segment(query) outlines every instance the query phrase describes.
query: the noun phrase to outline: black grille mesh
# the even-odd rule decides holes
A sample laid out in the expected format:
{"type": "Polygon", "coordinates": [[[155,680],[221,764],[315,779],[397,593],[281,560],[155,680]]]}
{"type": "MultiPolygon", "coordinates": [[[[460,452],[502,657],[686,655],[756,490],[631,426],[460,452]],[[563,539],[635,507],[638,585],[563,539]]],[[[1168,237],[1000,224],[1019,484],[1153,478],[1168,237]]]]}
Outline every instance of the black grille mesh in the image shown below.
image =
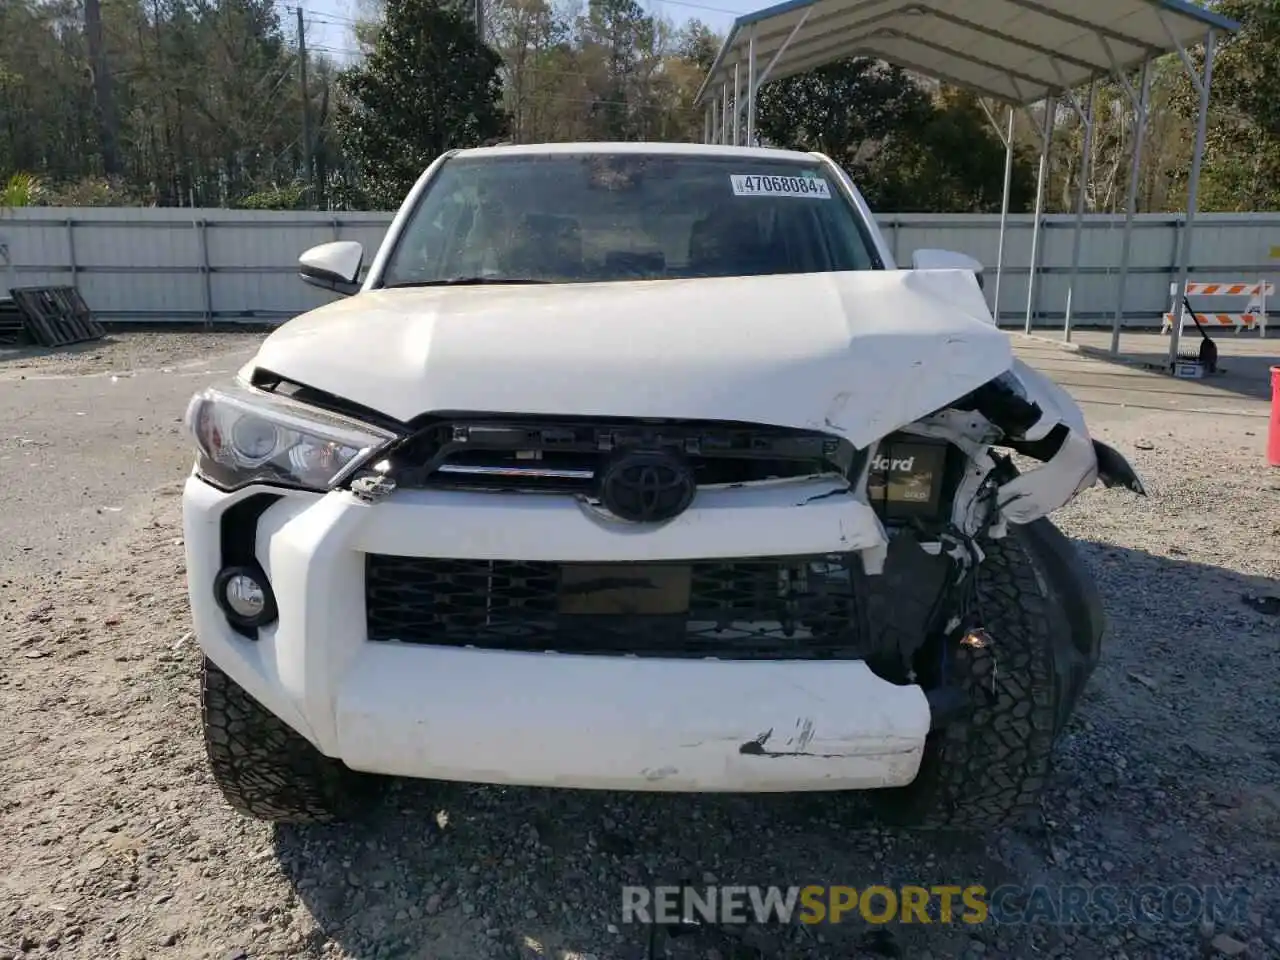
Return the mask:
{"type": "Polygon", "coordinates": [[[627,449],[673,451],[690,464],[700,485],[730,484],[834,473],[857,474],[851,465],[859,453],[839,437],[771,426],[716,423],[650,423],[623,419],[606,421],[471,418],[440,421],[424,427],[390,457],[393,476],[401,487],[440,487],[498,491],[515,490],[590,494],[596,490],[599,470],[616,452],[627,449]]]}
{"type": "Polygon", "coordinates": [[[866,638],[861,567],[855,555],[693,561],[691,565],[691,586],[687,613],[660,615],[568,615],[558,612],[561,566],[556,563],[396,557],[370,554],[366,559],[366,604],[368,639],[503,650],[659,657],[764,660],[787,659],[861,659],[860,642],[866,638]]]}

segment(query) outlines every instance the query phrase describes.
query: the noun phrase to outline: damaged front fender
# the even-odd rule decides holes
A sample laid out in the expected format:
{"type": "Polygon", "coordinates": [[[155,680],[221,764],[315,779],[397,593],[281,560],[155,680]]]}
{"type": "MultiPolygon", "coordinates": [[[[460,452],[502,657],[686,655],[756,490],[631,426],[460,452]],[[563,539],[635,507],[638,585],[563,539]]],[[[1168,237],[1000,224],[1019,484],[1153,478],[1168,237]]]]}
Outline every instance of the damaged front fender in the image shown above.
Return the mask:
{"type": "Polygon", "coordinates": [[[1001,486],[996,499],[1003,518],[1021,526],[1042,518],[1065,505],[1100,480],[1108,487],[1121,486],[1145,496],[1145,487],[1136,472],[1116,450],[1090,437],[1082,410],[1066,390],[1020,360],[1015,360],[1008,372],[974,393],[969,404],[1004,433],[1006,444],[1015,451],[1041,461],[1042,466],[1017,476],[1001,486]]]}
{"type": "Polygon", "coordinates": [[[1098,464],[1091,438],[1068,428],[1056,453],[1041,466],[1017,477],[1000,487],[997,496],[1001,513],[1011,523],[1024,525],[1044,517],[1071,501],[1076,496],[1093,485],[1097,479],[1098,464]]]}

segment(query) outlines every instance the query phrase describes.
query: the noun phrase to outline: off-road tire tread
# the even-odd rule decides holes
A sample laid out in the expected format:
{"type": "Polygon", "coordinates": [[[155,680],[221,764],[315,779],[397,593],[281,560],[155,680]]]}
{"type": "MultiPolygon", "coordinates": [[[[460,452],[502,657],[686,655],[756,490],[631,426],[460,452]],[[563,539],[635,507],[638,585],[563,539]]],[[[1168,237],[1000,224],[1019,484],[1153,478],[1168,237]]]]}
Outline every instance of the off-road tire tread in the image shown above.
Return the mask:
{"type": "Polygon", "coordinates": [[[322,755],[311,743],[261,705],[212,662],[206,659],[203,666],[202,713],[207,756],[213,778],[230,805],[243,815],[268,822],[302,824],[324,824],[346,819],[356,813],[361,803],[370,799],[375,788],[372,778],[349,769],[339,761],[322,755]]]}
{"type": "Polygon", "coordinates": [[[905,787],[876,792],[875,800],[883,819],[925,829],[990,830],[1022,818],[1035,809],[1051,772],[1053,744],[1057,729],[1057,689],[1054,678],[1055,625],[1049,591],[1013,527],[1006,538],[982,543],[986,558],[979,569],[977,585],[979,617],[992,639],[989,648],[960,647],[952,652],[951,683],[968,692],[971,713],[929,737],[917,779],[905,787]]]}

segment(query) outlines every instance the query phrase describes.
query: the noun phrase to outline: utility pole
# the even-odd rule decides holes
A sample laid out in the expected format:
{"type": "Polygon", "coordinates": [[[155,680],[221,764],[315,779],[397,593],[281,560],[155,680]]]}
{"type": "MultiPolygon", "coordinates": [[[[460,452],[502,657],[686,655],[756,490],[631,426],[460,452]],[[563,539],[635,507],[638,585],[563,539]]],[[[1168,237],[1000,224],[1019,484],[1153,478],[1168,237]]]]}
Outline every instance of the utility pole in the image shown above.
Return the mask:
{"type": "Polygon", "coordinates": [[[310,193],[313,187],[313,175],[311,149],[312,145],[310,129],[309,100],[307,77],[307,58],[303,9],[300,5],[296,9],[298,44],[299,72],[301,93],[303,158],[304,166],[304,183],[310,193]]]}
{"type": "Polygon", "coordinates": [[[110,73],[105,54],[102,27],[100,0],[85,0],[84,11],[86,41],[92,72],[104,173],[111,177],[120,174],[120,165],[117,147],[117,129],[110,73]]]}

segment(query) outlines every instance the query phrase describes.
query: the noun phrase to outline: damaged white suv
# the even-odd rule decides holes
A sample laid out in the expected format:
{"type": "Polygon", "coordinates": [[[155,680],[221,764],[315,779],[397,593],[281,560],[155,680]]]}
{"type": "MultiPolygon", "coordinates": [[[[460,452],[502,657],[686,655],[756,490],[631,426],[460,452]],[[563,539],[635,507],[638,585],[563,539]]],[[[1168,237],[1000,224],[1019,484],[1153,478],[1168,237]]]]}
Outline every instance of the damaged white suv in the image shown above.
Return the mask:
{"type": "MultiPolygon", "coordinates": [[[[327,243],[300,258],[304,280],[350,296],[283,324],[234,380],[193,397],[186,420],[199,452],[183,501],[190,603],[204,659],[204,725],[213,775],[233,806],[258,819],[319,822],[361,813],[387,775],[500,784],[658,791],[867,791],[886,816],[922,825],[991,827],[1033,805],[1049,771],[1052,747],[1098,657],[1104,624],[1094,585],[1069,543],[1044,517],[1096,482],[1143,490],[1123,457],[1091,438],[1071,397],[1014,358],[971,269],[899,269],[855,185],[826,157],[786,151],[662,144],[568,144],[462,150],[443,155],[414,186],[363,278],[359,243],[327,243]],[[1041,462],[1020,473],[1008,452],[1041,462]]],[[[966,260],[927,251],[916,266],[966,260]]]]}

